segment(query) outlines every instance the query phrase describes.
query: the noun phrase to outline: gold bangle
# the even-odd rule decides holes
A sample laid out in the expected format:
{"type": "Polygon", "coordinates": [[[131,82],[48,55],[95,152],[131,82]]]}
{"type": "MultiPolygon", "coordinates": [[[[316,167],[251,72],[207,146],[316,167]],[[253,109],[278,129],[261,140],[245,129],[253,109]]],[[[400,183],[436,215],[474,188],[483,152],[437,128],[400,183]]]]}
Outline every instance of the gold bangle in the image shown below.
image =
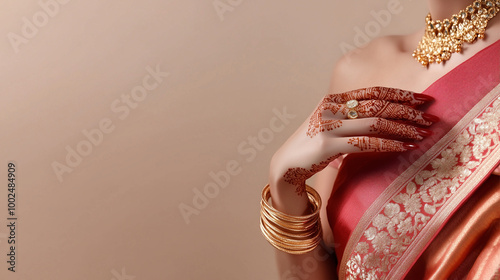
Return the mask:
{"type": "Polygon", "coordinates": [[[269,184],[262,190],[261,211],[260,226],[262,234],[271,245],[279,250],[292,254],[302,254],[311,251],[318,246],[321,240],[322,232],[320,220],[321,198],[317,192],[311,187],[306,185],[306,191],[312,212],[311,214],[300,216],[289,215],[279,211],[272,207],[268,202],[271,197],[269,184]]]}

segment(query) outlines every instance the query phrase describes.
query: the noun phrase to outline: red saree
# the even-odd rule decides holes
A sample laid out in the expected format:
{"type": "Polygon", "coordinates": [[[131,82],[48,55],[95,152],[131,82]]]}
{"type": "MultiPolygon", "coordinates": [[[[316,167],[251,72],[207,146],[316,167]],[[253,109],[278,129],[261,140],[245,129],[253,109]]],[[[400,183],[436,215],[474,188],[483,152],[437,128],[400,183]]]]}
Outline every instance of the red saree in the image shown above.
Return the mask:
{"type": "Polygon", "coordinates": [[[500,228],[498,221],[500,209],[500,182],[490,174],[500,163],[500,41],[497,41],[451,71],[422,92],[435,97],[436,101],[424,110],[442,119],[431,127],[435,134],[420,143],[420,149],[396,154],[351,154],[344,159],[327,206],[328,217],[334,236],[337,258],[339,262],[338,273],[340,279],[461,279],[473,279],[478,275],[491,278],[500,268],[500,228]]]}

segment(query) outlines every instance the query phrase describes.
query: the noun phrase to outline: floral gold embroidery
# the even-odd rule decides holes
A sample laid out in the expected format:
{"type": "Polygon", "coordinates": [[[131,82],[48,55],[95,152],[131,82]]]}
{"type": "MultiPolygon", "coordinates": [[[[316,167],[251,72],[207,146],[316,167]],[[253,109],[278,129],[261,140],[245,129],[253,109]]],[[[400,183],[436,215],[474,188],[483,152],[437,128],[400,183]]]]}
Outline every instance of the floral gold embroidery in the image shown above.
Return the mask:
{"type": "Polygon", "coordinates": [[[435,213],[452,197],[490,154],[496,148],[500,145],[500,98],[497,98],[475,119],[438,155],[432,160],[408,182],[406,186],[388,202],[382,210],[375,216],[362,235],[346,263],[347,264],[345,279],[385,279],[392,268],[396,266],[405,251],[432,218],[435,213]]]}

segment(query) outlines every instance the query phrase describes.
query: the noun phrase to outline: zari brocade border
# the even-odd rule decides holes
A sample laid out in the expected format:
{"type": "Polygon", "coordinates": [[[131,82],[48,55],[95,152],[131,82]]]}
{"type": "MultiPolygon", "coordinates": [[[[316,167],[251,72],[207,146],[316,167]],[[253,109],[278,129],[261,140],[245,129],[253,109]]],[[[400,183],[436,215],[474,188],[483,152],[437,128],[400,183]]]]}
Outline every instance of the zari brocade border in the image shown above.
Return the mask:
{"type": "Polygon", "coordinates": [[[497,85],[441,139],[397,178],[386,189],[368,209],[363,216],[350,237],[343,255],[339,273],[340,279],[402,279],[419,256],[452,213],[485,178],[500,160],[500,85],[497,85]]]}

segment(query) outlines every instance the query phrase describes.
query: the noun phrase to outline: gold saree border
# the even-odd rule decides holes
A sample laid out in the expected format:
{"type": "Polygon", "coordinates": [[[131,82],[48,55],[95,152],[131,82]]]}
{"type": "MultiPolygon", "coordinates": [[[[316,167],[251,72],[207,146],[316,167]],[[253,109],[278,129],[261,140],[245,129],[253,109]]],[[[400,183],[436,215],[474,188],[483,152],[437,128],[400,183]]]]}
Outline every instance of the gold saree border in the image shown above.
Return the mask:
{"type": "MultiPolygon", "coordinates": [[[[442,224],[453,213],[455,209],[486,176],[498,161],[500,154],[499,133],[498,122],[500,118],[500,83],[484,97],[441,139],[392,182],[367,210],[352,233],[347,244],[340,264],[339,275],[340,279],[356,279],[361,276],[367,279],[371,277],[380,278],[396,279],[404,277],[422,250],[426,247],[442,224]],[[498,139],[487,138],[495,144],[486,157],[477,158],[481,163],[469,169],[463,167],[470,163],[461,161],[462,165],[447,165],[445,160],[440,162],[438,158],[452,147],[473,150],[470,144],[476,140],[464,141],[463,135],[472,126],[479,127],[487,116],[492,117],[495,131],[492,135],[496,135],[498,139]],[[410,201],[416,190],[416,186],[413,182],[417,179],[423,183],[418,185],[427,192],[421,197],[417,194],[419,206],[419,211],[423,209],[428,214],[419,216],[416,212],[410,212],[414,220],[406,220],[397,225],[398,229],[403,231],[398,238],[390,239],[388,226],[390,218],[382,214],[404,213],[403,218],[407,218],[410,213],[398,210],[408,208],[400,206],[405,202],[401,198],[406,197],[410,201]],[[445,185],[444,175],[452,178],[451,174],[461,167],[465,173],[471,172],[457,187],[450,189],[450,193],[443,193],[442,189],[449,189],[443,187],[437,188],[438,184],[445,185]],[[394,246],[403,248],[400,254],[391,256],[386,262],[386,266],[377,265],[381,260],[369,253],[370,245],[375,248],[377,242],[380,250],[391,250],[394,246]],[[427,191],[437,189],[442,190],[434,196],[429,196],[427,191]],[[386,234],[380,238],[377,234],[385,232],[379,229],[385,224],[387,228],[386,234]],[[414,237],[408,240],[407,232],[414,231],[414,237]],[[436,170],[425,170],[431,165],[438,165],[436,170]],[[422,200],[435,202],[430,206],[422,200]],[[417,223],[419,218],[423,223],[420,228],[417,223]],[[363,237],[372,242],[360,242],[363,237]],[[430,181],[435,185],[423,186],[430,181]],[[364,260],[360,254],[356,254],[356,250],[362,252],[364,260]],[[441,167],[441,177],[436,175],[441,167]],[[399,206],[392,202],[400,201],[399,206]],[[370,264],[367,269],[363,264],[370,264]],[[400,228],[403,222],[407,223],[400,228]],[[387,238],[391,241],[390,247],[387,238]]],[[[396,233],[396,224],[392,228],[396,233]]],[[[461,156],[461,152],[453,157],[461,156]]],[[[477,134],[468,138],[475,138],[477,134]]]]}
{"type": "Polygon", "coordinates": [[[479,171],[475,172],[467,182],[460,187],[460,191],[453,195],[448,202],[443,208],[439,215],[429,221],[425,227],[418,235],[414,242],[414,246],[409,246],[404,255],[399,261],[403,263],[393,269],[387,276],[390,279],[399,279],[404,277],[420,254],[435,235],[436,231],[443,226],[443,222],[452,215],[456,207],[460,205],[464,199],[468,196],[470,192],[474,190],[497,163],[500,156],[500,146],[497,146],[494,152],[490,154],[489,159],[485,160],[482,165],[478,166],[479,171]],[[408,263],[404,261],[408,259],[408,263]]]}

